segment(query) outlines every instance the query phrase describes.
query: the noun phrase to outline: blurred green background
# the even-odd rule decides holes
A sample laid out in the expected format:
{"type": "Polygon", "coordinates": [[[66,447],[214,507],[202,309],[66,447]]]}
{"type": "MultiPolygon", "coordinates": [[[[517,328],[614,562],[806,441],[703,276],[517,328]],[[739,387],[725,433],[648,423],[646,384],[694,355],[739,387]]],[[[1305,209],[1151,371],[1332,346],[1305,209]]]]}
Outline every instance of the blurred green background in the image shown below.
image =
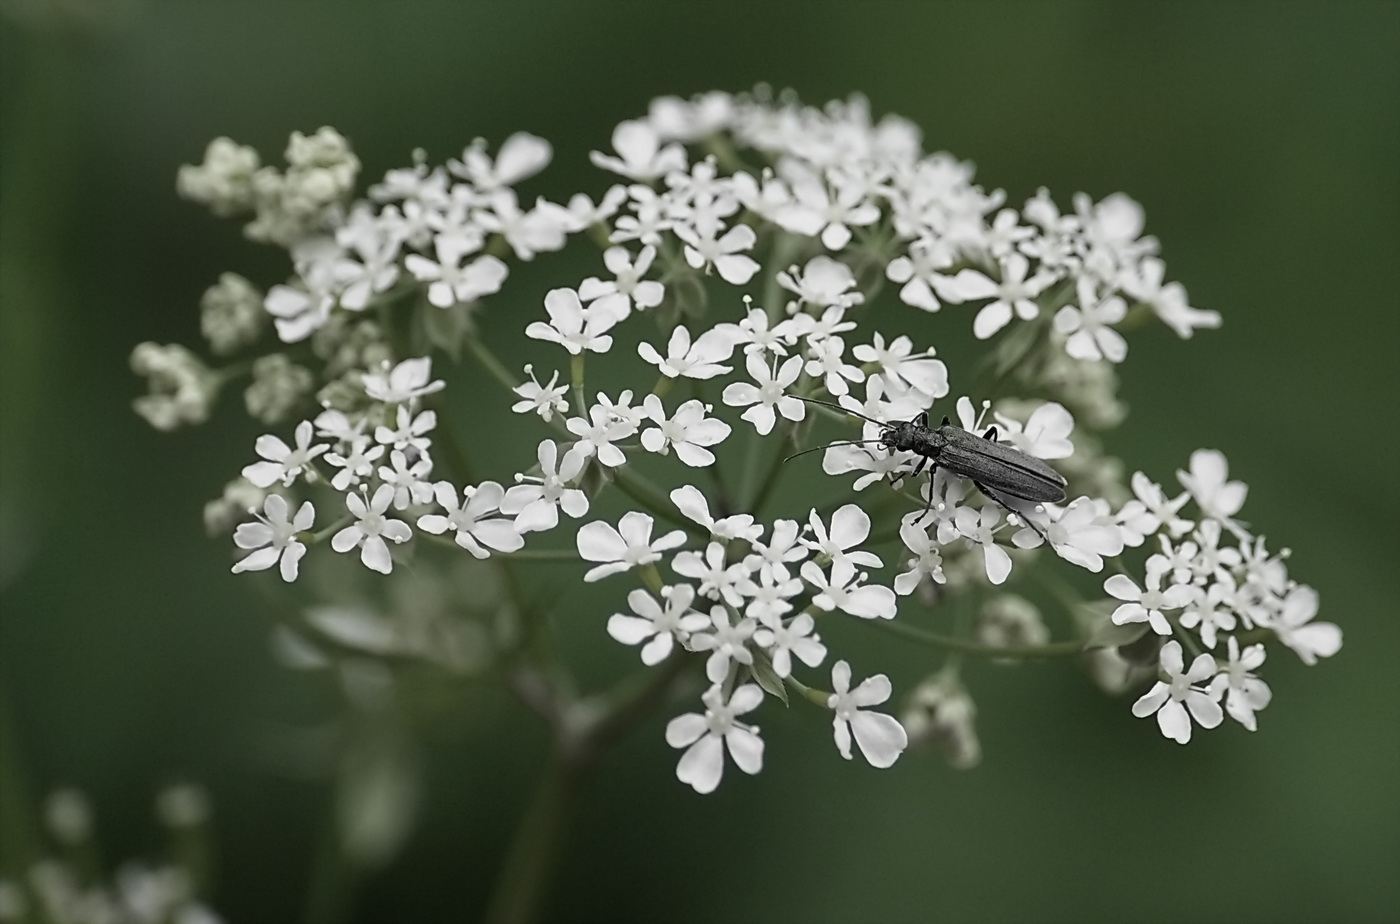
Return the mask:
{"type": "MultiPolygon", "coordinates": [[[[979,181],[1019,202],[1043,184],[1065,205],[1074,191],[1128,193],[1143,203],[1170,270],[1200,307],[1222,310],[1226,326],[1182,344],[1163,329],[1135,335],[1122,389],[1133,411],[1107,449],[1165,481],[1195,447],[1219,447],[1251,489],[1244,515],[1278,547],[1292,547],[1291,574],[1321,591],[1323,615],[1347,633],[1341,654],[1311,670],[1278,648],[1265,669],[1276,696],[1253,736],[1233,724],[1179,749],[1065,663],[968,667],[985,757],[974,772],[948,770],[934,753],[910,754],[887,773],[838,760],[825,717],[807,708],[763,721],[769,757],[759,779],[730,779],[710,798],[677,783],[657,714],[604,761],[574,824],[548,905],[551,917],[596,920],[1377,921],[1400,920],[1400,651],[1397,351],[1400,346],[1400,4],[257,3],[11,2],[0,22],[0,693],[7,867],[39,793],[72,784],[91,795],[106,855],[128,858],[160,847],[149,805],[158,785],[180,778],[203,782],[213,796],[220,868],[215,905],[234,923],[298,920],[332,795],[326,781],[291,777],[268,752],[286,729],[334,718],[342,701],[328,675],[291,673],[272,663],[266,637],[296,602],[271,584],[229,574],[227,543],[203,539],[199,509],[246,460],[256,432],[232,394],[209,427],[155,434],[129,410],[142,386],[126,368],[136,341],[198,343],[198,296],[226,269],[270,285],[285,273],[285,258],[175,197],[174,170],[226,134],[278,161],[289,130],[333,125],[351,139],[371,180],[421,145],[437,163],[473,139],[531,130],[555,143],[555,165],[527,191],[553,197],[606,185],[586,156],[654,96],[775,84],[816,103],[856,91],[923,126],[926,146],[976,161],[979,181]]],[[[546,753],[543,729],[510,699],[472,693],[418,734],[425,786],[420,826],[400,856],[354,890],[351,918],[408,922],[474,919],[546,753]]],[[[498,391],[468,372],[451,411],[485,435],[482,464],[513,472],[540,434],[514,432],[498,391]]],[[[519,270],[484,322],[487,341],[513,345],[545,288],[577,279],[594,264],[563,254],[519,270]]],[[[839,642],[860,673],[887,668],[903,690],[938,662],[932,654],[851,630],[839,642]]],[[[608,595],[565,631],[592,685],[634,667],[601,633],[608,595]]],[[[943,315],[921,330],[932,343],[970,319],[943,315]]]]}

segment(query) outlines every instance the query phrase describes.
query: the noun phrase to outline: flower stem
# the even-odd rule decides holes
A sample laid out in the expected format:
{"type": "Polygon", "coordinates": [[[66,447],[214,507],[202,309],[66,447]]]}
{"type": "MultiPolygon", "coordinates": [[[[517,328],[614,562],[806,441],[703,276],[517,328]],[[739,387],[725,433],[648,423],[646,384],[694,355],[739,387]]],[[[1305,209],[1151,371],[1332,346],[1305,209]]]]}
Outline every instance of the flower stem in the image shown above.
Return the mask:
{"type": "Polygon", "coordinates": [[[1071,656],[1085,651],[1084,642],[1078,640],[1057,642],[1036,646],[993,646],[932,632],[900,622],[875,619],[867,622],[887,632],[929,645],[967,654],[984,657],[1016,659],[1027,659],[1071,656]]]}
{"type": "Polygon", "coordinates": [[[586,419],[588,415],[584,392],[584,381],[585,359],[584,354],[580,352],[571,356],[570,368],[573,393],[578,415],[586,419]]]}
{"type": "Polygon", "coordinates": [[[594,719],[571,722],[568,710],[557,718],[554,755],[513,838],[484,919],[492,924],[526,924],[539,919],[553,870],[584,782],[604,751],[646,716],[688,668],[702,661],[686,651],[676,651],[662,666],[646,675],[644,684],[636,687],[634,677],[619,684],[608,698],[608,708],[594,719]]]}
{"type": "Polygon", "coordinates": [[[476,336],[468,336],[463,339],[468,350],[480,365],[491,375],[507,389],[511,391],[520,384],[516,378],[492,352],[476,336]]]}
{"type": "Polygon", "coordinates": [[[484,919],[491,924],[521,924],[538,920],[546,885],[551,875],[584,775],[584,768],[557,753],[552,759],[513,838],[484,919]]]}

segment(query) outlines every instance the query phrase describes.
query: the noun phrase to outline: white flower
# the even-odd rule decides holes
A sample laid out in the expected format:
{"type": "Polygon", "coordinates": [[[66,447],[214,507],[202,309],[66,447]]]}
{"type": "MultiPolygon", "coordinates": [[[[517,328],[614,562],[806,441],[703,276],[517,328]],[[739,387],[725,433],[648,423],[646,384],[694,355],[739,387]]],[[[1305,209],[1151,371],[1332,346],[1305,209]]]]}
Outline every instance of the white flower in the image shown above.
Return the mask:
{"type": "Polygon", "coordinates": [[[1146,562],[1145,590],[1138,587],[1132,579],[1122,574],[1111,575],[1104,583],[1104,590],[1113,597],[1124,602],[1114,610],[1110,620],[1116,625],[1126,625],[1130,623],[1147,622],[1157,635],[1168,636],[1172,631],[1172,626],[1164,614],[1165,610],[1179,609],[1192,602],[1195,593],[1189,585],[1175,584],[1161,590],[1162,579],[1170,570],[1170,564],[1164,556],[1152,555],[1146,562]]]}
{"type": "Polygon", "coordinates": [[[313,274],[312,278],[304,280],[311,290],[276,284],[268,292],[264,300],[264,308],[274,319],[279,338],[286,343],[294,343],[304,340],[326,323],[337,298],[331,285],[331,280],[323,277],[319,279],[313,274]],[[325,282],[321,287],[314,286],[314,282],[325,282]]]}
{"type": "Polygon", "coordinates": [[[703,794],[712,792],[720,782],[724,766],[723,755],[725,747],[740,770],[751,775],[761,771],[764,745],[756,727],[739,722],[736,717],[752,711],[763,701],[762,689],[755,684],[746,684],[736,688],[726,704],[721,687],[717,685],[702,694],[705,714],[689,713],[673,718],[666,727],[666,743],[675,748],[688,748],[679,761],[676,772],[678,779],[703,794]]]}
{"type": "Polygon", "coordinates": [[[413,504],[425,504],[431,499],[433,491],[431,483],[426,480],[432,471],[432,460],[426,455],[417,455],[414,462],[410,464],[406,453],[394,449],[390,454],[391,466],[379,466],[378,475],[385,485],[391,486],[394,490],[394,508],[401,511],[413,504]]]}
{"type": "Polygon", "coordinates": [[[802,373],[803,359],[799,356],[793,356],[771,369],[759,354],[748,354],[745,361],[747,371],[758,385],[737,381],[727,385],[722,395],[723,404],[733,407],[751,406],[740,416],[753,423],[759,435],[766,435],[772,431],[776,420],[775,410],[791,421],[802,421],[805,417],[805,405],[800,399],[784,394],[802,373]]]}
{"type": "Polygon", "coordinates": [[[733,334],[736,345],[744,344],[744,353],[761,355],[766,351],[771,351],[778,356],[786,356],[788,347],[795,345],[800,336],[797,323],[794,319],[786,319],[770,327],[770,320],[766,311],[752,306],[750,297],[745,295],[746,315],[735,327],[733,334]]]}
{"type": "Polygon", "coordinates": [[[537,456],[541,472],[540,477],[516,476],[517,484],[509,489],[500,504],[501,513],[516,516],[515,525],[520,533],[553,529],[558,523],[558,513],[561,507],[570,517],[577,518],[587,513],[589,506],[587,497],[581,489],[566,487],[579,476],[588,458],[583,452],[568,451],[561,462],[558,457],[558,448],[553,440],[544,440],[538,445],[537,456]]]}
{"type": "Polygon", "coordinates": [[[1043,459],[1062,459],[1070,457],[1075,449],[1069,437],[1074,427],[1074,418],[1066,408],[1056,402],[1047,402],[1040,405],[1030,416],[1023,427],[1018,421],[998,413],[994,415],[1001,426],[1005,440],[1022,452],[1043,459]]]}
{"type": "Polygon", "coordinates": [[[619,321],[626,318],[636,306],[638,310],[658,306],[664,298],[665,290],[661,282],[643,279],[656,256],[656,248],[649,245],[643,247],[633,262],[627,248],[613,246],[603,253],[604,264],[615,277],[615,281],[604,281],[594,277],[586,278],[579,287],[579,295],[582,300],[590,302],[590,310],[613,314],[619,321]]]}
{"type": "Polygon", "coordinates": [[[398,519],[388,518],[384,515],[394,498],[395,490],[391,484],[380,485],[368,502],[361,493],[347,493],[346,506],[357,522],[338,531],[331,540],[332,549],[343,554],[357,547],[361,547],[361,561],[366,567],[384,574],[392,573],[393,560],[385,540],[401,543],[412,537],[412,531],[408,524],[398,519]]]}
{"type": "Polygon", "coordinates": [[[380,373],[364,373],[363,386],[367,396],[374,400],[390,404],[406,403],[441,390],[446,384],[441,380],[431,380],[431,357],[422,357],[403,361],[390,368],[386,361],[380,373]]]}
{"type": "Polygon", "coordinates": [[[661,552],[680,546],[685,540],[684,530],[674,530],[653,541],[651,537],[654,520],[650,515],[636,511],[630,511],[622,516],[617,529],[603,521],[594,521],[580,528],[575,540],[580,557],[587,561],[602,562],[584,575],[585,582],[594,582],[607,576],[661,560],[661,552]]]}
{"type": "Polygon", "coordinates": [[[399,278],[398,259],[402,241],[397,233],[387,232],[366,210],[355,213],[365,217],[359,225],[351,223],[340,228],[336,235],[338,243],[353,248],[360,260],[341,258],[336,261],[334,272],[344,287],[339,296],[339,304],[348,310],[361,311],[365,309],[374,295],[389,290],[399,278]]]}
{"type": "Polygon", "coordinates": [[[896,576],[894,580],[894,591],[900,595],[910,595],[919,585],[925,576],[940,584],[947,582],[942,567],[942,558],[937,546],[928,534],[926,529],[917,525],[911,520],[905,520],[901,525],[899,534],[912,555],[908,562],[909,570],[896,576]]]}
{"type": "Polygon", "coordinates": [[[663,358],[651,344],[644,342],[638,345],[638,353],[646,361],[658,367],[666,377],[686,377],[696,379],[708,379],[731,371],[731,367],[722,365],[733,353],[735,340],[726,330],[717,327],[706,332],[692,343],[689,331],[685,326],[678,326],[673,331],[667,345],[667,356],[663,358]]]}
{"type": "Polygon", "coordinates": [[[711,466],[715,461],[715,455],[705,447],[717,444],[729,436],[732,428],[721,420],[704,416],[711,409],[698,400],[687,401],[677,409],[674,416],[668,420],[660,399],[654,395],[649,395],[643,400],[648,416],[660,426],[642,431],[641,440],[644,449],[665,455],[674,446],[678,458],[691,467],[711,466]]]}
{"type": "Polygon", "coordinates": [[[396,419],[396,430],[383,425],[377,426],[374,433],[376,442],[388,445],[397,450],[406,450],[411,447],[420,452],[426,451],[432,443],[425,435],[436,428],[437,420],[435,412],[429,409],[414,415],[407,406],[401,405],[397,408],[396,419]]]}
{"type": "Polygon", "coordinates": [[[824,378],[825,387],[831,394],[839,397],[848,394],[849,388],[847,381],[858,383],[865,381],[865,372],[859,367],[843,362],[844,342],[840,336],[832,336],[813,342],[809,336],[809,348],[811,356],[805,367],[807,374],[816,378],[824,378]]]}
{"type": "Polygon", "coordinates": [[[523,383],[511,389],[523,399],[512,406],[512,410],[517,413],[535,412],[545,421],[550,422],[556,413],[562,414],[568,411],[568,402],[565,397],[569,388],[568,383],[556,386],[560,373],[555,369],[546,385],[541,386],[534,374],[532,365],[528,364],[523,369],[530,377],[531,381],[523,383]]]}
{"type": "Polygon", "coordinates": [[[465,149],[461,161],[449,160],[447,167],[452,173],[470,181],[477,189],[484,192],[511,186],[541,171],[552,159],[552,148],[547,140],[525,132],[517,132],[503,141],[494,163],[486,152],[486,140],[477,139],[465,149]]]}
{"type": "Polygon", "coordinates": [[[285,582],[291,582],[297,578],[299,562],[306,552],[306,546],[295,537],[313,526],[315,513],[311,501],[303,502],[292,519],[288,518],[289,506],[285,497],[271,493],[265,499],[262,514],[254,514],[260,522],[239,524],[234,535],[234,542],[239,548],[253,551],[231,567],[234,573],[267,569],[280,562],[280,572],[285,582]]]}
{"type": "Polygon", "coordinates": [[[569,431],[579,437],[579,441],[571,451],[587,457],[596,456],[601,464],[614,468],[627,462],[624,451],[613,444],[634,434],[637,428],[629,419],[620,419],[601,404],[595,404],[589,410],[589,420],[579,417],[569,418],[565,425],[569,431]]]}
{"type": "Polygon", "coordinates": [[[982,308],[974,319],[974,335],[979,339],[988,339],[1008,324],[1014,315],[1024,320],[1031,320],[1039,316],[1040,308],[1034,300],[1055,281],[1055,275],[1043,266],[1028,280],[1029,262],[1026,257],[1018,253],[1012,253],[1000,262],[1000,281],[995,281],[979,271],[972,269],[961,270],[954,278],[953,284],[962,301],[990,298],[994,299],[982,308]]]}
{"type": "Polygon", "coordinates": [[[585,311],[576,292],[568,288],[556,288],[547,293],[544,303],[551,320],[548,324],[536,320],[526,327],[526,336],[560,344],[572,355],[579,355],[585,350],[604,353],[611,349],[613,338],[605,333],[617,323],[617,317],[607,312],[585,311]]]}
{"type": "Polygon", "coordinates": [[[979,511],[969,507],[960,507],[955,510],[954,523],[960,535],[982,548],[986,575],[991,584],[1003,584],[1011,572],[1012,562],[1006,550],[996,543],[995,529],[1000,519],[1000,510],[988,504],[979,511]]]}
{"type": "Polygon", "coordinates": [[[747,601],[744,610],[745,614],[771,627],[780,627],[782,618],[794,608],[789,600],[802,592],[804,585],[799,578],[776,580],[770,572],[760,572],[757,584],[752,579],[752,573],[748,570],[755,557],[751,556],[743,561],[744,577],[734,586],[747,601]]]}
{"type": "Polygon", "coordinates": [[[508,274],[507,266],[496,257],[488,255],[478,257],[465,265],[461,265],[462,259],[481,245],[479,239],[466,235],[446,233],[436,235],[434,239],[436,261],[411,253],[404,257],[405,268],[417,279],[428,283],[427,298],[430,303],[440,308],[446,308],[458,303],[470,302],[499,291],[508,274]]]}
{"type": "Polygon", "coordinates": [[[1216,674],[1214,657],[1203,653],[1194,660],[1189,670],[1183,671],[1184,661],[1181,645],[1174,640],[1166,642],[1160,653],[1160,668],[1169,677],[1168,681],[1158,680],[1150,690],[1133,704],[1132,713],[1140,718],[1156,713],[1159,726],[1164,736],[1183,744],[1189,741],[1191,733],[1191,718],[1207,729],[1218,727],[1224,717],[1217,700],[1219,694],[1194,686],[1216,674]]]}
{"type": "Polygon", "coordinates": [[[855,289],[857,284],[853,271],[844,263],[825,256],[813,257],[800,271],[795,265],[786,271],[780,271],[775,277],[779,285],[797,295],[800,304],[821,307],[835,307],[846,309],[862,303],[865,297],[855,289]]]}
{"type": "Polygon", "coordinates": [[[575,221],[571,213],[563,207],[539,200],[533,210],[523,211],[513,190],[502,189],[492,192],[485,200],[489,210],[475,210],[471,217],[482,229],[500,234],[511,247],[518,259],[531,260],[536,253],[561,250],[565,242],[568,231],[574,227],[575,221]]]}
{"type": "Polygon", "coordinates": [[[938,312],[944,300],[954,302],[964,300],[954,292],[950,295],[948,291],[952,286],[952,279],[942,272],[953,264],[956,258],[956,250],[947,242],[942,240],[921,239],[911,242],[909,255],[897,257],[886,267],[887,278],[902,285],[899,298],[906,304],[930,312],[938,312]]]}
{"type": "Polygon", "coordinates": [[[827,654],[826,646],[821,643],[820,637],[813,632],[816,623],[811,616],[805,612],[799,614],[786,625],[777,622],[757,628],[753,637],[754,643],[768,651],[772,661],[774,672],[780,677],[786,678],[791,675],[792,659],[794,655],[810,668],[819,666],[827,654]]]}
{"type": "Polygon", "coordinates": [[[1311,622],[1318,612],[1319,600],[1317,592],[1309,586],[1299,585],[1290,592],[1283,602],[1281,611],[1269,626],[1275,631],[1280,641],[1292,649],[1306,665],[1314,665],[1319,657],[1330,657],[1340,649],[1342,642],[1342,632],[1335,624],[1311,622]]]}
{"type": "Polygon", "coordinates": [[[710,613],[710,630],[696,633],[689,639],[688,646],[694,651],[711,651],[706,663],[706,674],[712,683],[720,683],[728,676],[731,660],[746,666],[753,665],[753,656],[747,645],[756,628],[755,620],[745,617],[731,625],[728,609],[722,605],[714,605],[710,613]]]}
{"type": "Polygon", "coordinates": [[[748,569],[741,563],[726,565],[726,553],[724,545],[719,542],[710,542],[703,553],[689,550],[677,553],[672,562],[672,571],[699,581],[698,593],[716,599],[721,598],[736,608],[742,605],[742,596],[737,586],[748,577],[748,569]]]}
{"type": "Polygon", "coordinates": [[[1268,685],[1252,673],[1263,664],[1266,654],[1264,644],[1249,645],[1241,652],[1237,639],[1230,635],[1227,639],[1228,647],[1228,661],[1219,671],[1210,684],[1210,694],[1217,699],[1224,693],[1226,713],[1250,731],[1255,731],[1257,727],[1255,713],[1268,705],[1272,697],[1272,693],[1268,685]]]}
{"type": "Polygon", "coordinates": [[[694,269],[713,267],[723,279],[733,285],[743,285],[751,279],[760,267],[756,261],[742,252],[752,249],[756,242],[756,235],[752,227],[744,224],[736,225],[716,238],[723,225],[718,220],[702,215],[695,225],[678,225],[672,230],[684,243],[683,252],[687,263],[694,269]]]}
{"type": "MultiPolygon", "coordinates": [[[[1215,584],[1203,593],[1200,589],[1189,585],[1177,584],[1187,588],[1189,602],[1180,617],[1180,625],[1184,628],[1196,630],[1206,648],[1215,649],[1219,632],[1233,630],[1237,624],[1236,614],[1220,605],[1224,598],[1226,584],[1215,584]]],[[[1162,568],[1172,568],[1168,562],[1162,568]]],[[[1152,559],[1164,557],[1154,555],[1152,559]]]]}
{"type": "Polygon", "coordinates": [[[896,338],[886,347],[883,336],[876,332],[870,345],[857,345],[852,352],[855,357],[865,363],[878,363],[881,368],[879,375],[889,386],[892,394],[913,390],[930,402],[949,393],[947,367],[943,362],[933,358],[933,349],[921,354],[913,354],[911,338],[902,335],[896,338]]]}
{"type": "Polygon", "coordinates": [[[1164,525],[1171,537],[1179,537],[1191,529],[1194,524],[1190,521],[1181,518],[1176,514],[1189,498],[1189,494],[1185,491],[1175,498],[1167,498],[1160,485],[1153,482],[1142,472],[1135,472],[1131,479],[1131,486],[1137,498],[1156,525],[1151,525],[1144,521],[1139,528],[1144,535],[1153,533],[1164,525]]]}
{"type": "Polygon", "coordinates": [[[1123,551],[1122,533],[1116,526],[1099,522],[1100,510],[1094,501],[1087,497],[1080,497],[1071,503],[1056,520],[1045,528],[1046,536],[1057,554],[1065,560],[1094,572],[1100,572],[1103,567],[1103,557],[1115,557],[1123,551]]]}
{"type": "Polygon", "coordinates": [[[1218,328],[1221,324],[1221,315],[1216,311],[1198,309],[1190,306],[1185,288],[1178,282],[1163,284],[1165,265],[1159,258],[1147,257],[1140,261],[1135,272],[1125,272],[1118,278],[1122,289],[1136,299],[1149,305],[1163,322],[1173,329],[1179,337],[1186,339],[1191,337],[1196,328],[1218,328]]]}
{"type": "Polygon", "coordinates": [[[1093,293],[1093,282],[1081,277],[1078,286],[1080,306],[1067,305],[1059,310],[1054,319],[1055,329],[1068,336],[1064,351],[1074,359],[1091,360],[1105,359],[1114,363],[1122,362],[1127,355],[1127,344],[1121,335],[1110,326],[1123,320],[1126,315],[1126,304],[1121,297],[1116,296],[1100,299],[1093,293]]]}
{"type": "Polygon", "coordinates": [[[312,445],[313,427],[311,421],[302,421],[297,425],[294,435],[296,448],[292,449],[279,437],[269,434],[262,435],[255,441],[255,452],[265,460],[244,467],[241,473],[252,485],[265,489],[280,480],[284,486],[290,486],[300,475],[309,470],[313,460],[330,448],[324,444],[312,445]]]}
{"type": "Polygon", "coordinates": [[[855,689],[850,689],[851,671],[848,662],[841,660],[833,664],[832,677],[833,692],[826,703],[835,713],[833,721],[835,744],[844,759],[852,760],[851,745],[852,734],[862,754],[873,767],[882,769],[891,767],[908,745],[908,737],[902,725],[890,715],[869,711],[865,708],[886,702],[893,691],[887,675],[879,674],[865,679],[855,689]]]}
{"type": "Polygon", "coordinates": [[[812,602],[823,610],[838,609],[861,618],[893,618],[898,610],[894,592],[881,585],[859,583],[866,575],[858,575],[850,561],[834,561],[829,581],[815,561],[804,562],[800,570],[801,576],[818,591],[812,602]]]}
{"type": "Polygon", "coordinates": [[[1228,463],[1224,454],[1218,451],[1200,449],[1191,454],[1189,472],[1178,470],[1178,479],[1191,495],[1202,512],[1207,516],[1218,520],[1234,530],[1237,526],[1231,518],[1241,509],[1247,496],[1248,486],[1241,481],[1228,481],[1228,463]]]}
{"type": "Polygon", "coordinates": [[[792,201],[775,213],[774,221],[789,232],[811,236],[820,235],[823,246],[832,251],[842,250],[852,240],[851,226],[865,226],[874,223],[880,217],[880,208],[869,198],[866,185],[844,171],[826,171],[827,184],[819,173],[806,169],[791,171],[792,201]]]}
{"type": "Polygon", "coordinates": [[[612,137],[613,148],[619,156],[615,157],[595,151],[590,153],[590,159],[595,166],[644,183],[653,181],[670,172],[684,169],[686,164],[685,150],[678,144],[669,144],[663,147],[655,130],[643,121],[624,121],[615,128],[612,137]]]}
{"type": "Polygon", "coordinates": [[[814,535],[814,539],[801,539],[802,544],[816,553],[827,556],[833,562],[844,562],[867,567],[881,567],[883,563],[876,554],[865,551],[849,551],[868,538],[871,526],[870,516],[856,504],[847,504],[835,511],[830,518],[831,527],[828,531],[813,507],[809,514],[809,525],[814,535]]]}
{"type": "Polygon", "coordinates": [[[808,550],[800,540],[801,525],[795,520],[779,519],[774,521],[770,539],[767,543],[761,542],[756,534],[750,541],[753,553],[745,561],[745,566],[749,571],[758,570],[762,576],[769,577],[776,582],[786,582],[789,578],[788,564],[804,560],[808,555],[808,550]]]}
{"type": "Polygon", "coordinates": [[[351,440],[344,455],[333,452],[327,452],[324,457],[326,462],[341,469],[331,478],[331,485],[336,491],[344,492],[350,487],[358,484],[373,473],[375,469],[375,461],[381,457],[387,449],[384,445],[371,445],[368,437],[358,436],[351,440]]]}
{"type": "Polygon", "coordinates": [[[338,443],[349,444],[364,439],[363,432],[366,421],[360,420],[352,422],[346,414],[336,409],[325,409],[314,420],[317,435],[330,439],[338,443]]]}
{"type": "Polygon", "coordinates": [[[611,616],[607,625],[608,634],[622,644],[635,645],[648,641],[641,649],[641,659],[645,665],[654,666],[664,660],[671,652],[675,641],[685,642],[691,634],[702,630],[710,625],[709,619],[703,614],[689,610],[694,597],[694,590],[690,585],[680,584],[661,588],[664,607],[642,588],[634,589],[627,595],[628,604],[635,615],[616,613],[611,616]]]}
{"type": "Polygon", "coordinates": [[[461,492],[466,502],[459,505],[458,492],[451,482],[439,481],[433,485],[433,495],[446,514],[427,514],[420,517],[417,524],[420,529],[438,536],[449,530],[455,530],[455,542],[478,559],[485,559],[490,554],[483,545],[502,552],[513,552],[523,547],[523,537],[511,520],[490,515],[497,512],[505,491],[499,483],[487,481],[474,488],[467,486],[461,492]]]}

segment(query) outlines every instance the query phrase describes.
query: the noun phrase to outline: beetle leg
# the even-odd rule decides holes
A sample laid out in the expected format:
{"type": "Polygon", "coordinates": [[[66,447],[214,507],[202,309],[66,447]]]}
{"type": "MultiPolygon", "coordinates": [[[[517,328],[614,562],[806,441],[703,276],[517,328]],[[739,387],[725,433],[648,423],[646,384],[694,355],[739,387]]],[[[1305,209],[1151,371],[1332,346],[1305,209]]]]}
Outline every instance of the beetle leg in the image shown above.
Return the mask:
{"type": "Polygon", "coordinates": [[[993,425],[987,429],[987,430],[982,436],[982,438],[995,442],[998,438],[997,426],[993,425]]]}
{"type": "Polygon", "coordinates": [[[1027,514],[1010,505],[998,491],[974,480],[974,484],[982,493],[1009,513],[1016,515],[1019,520],[1039,535],[1043,541],[1048,542],[1048,537],[1044,531],[1032,521],[1027,514]]]}
{"type": "MultiPolygon", "coordinates": [[[[924,510],[920,515],[916,523],[920,522],[930,513],[934,492],[934,475],[938,464],[934,463],[928,467],[928,483],[926,495],[926,504],[924,510]]],[[[929,460],[925,456],[919,467],[923,469],[923,463],[929,460]]]]}

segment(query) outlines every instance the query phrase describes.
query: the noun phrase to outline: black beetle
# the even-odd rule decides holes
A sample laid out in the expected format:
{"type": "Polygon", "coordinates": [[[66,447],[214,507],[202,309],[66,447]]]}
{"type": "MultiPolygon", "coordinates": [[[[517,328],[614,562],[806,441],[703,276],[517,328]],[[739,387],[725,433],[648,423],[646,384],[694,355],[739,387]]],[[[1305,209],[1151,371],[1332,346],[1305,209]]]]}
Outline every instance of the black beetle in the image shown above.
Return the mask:
{"type": "Polygon", "coordinates": [[[839,441],[799,452],[784,460],[837,445],[859,445],[876,443],[890,450],[914,453],[921,458],[912,474],[915,478],[928,467],[930,486],[923,517],[932,505],[932,478],[935,470],[940,467],[970,480],[985,495],[1009,511],[1017,514],[1044,539],[1044,533],[1022,513],[1009,503],[1007,499],[1041,503],[1059,503],[1065,499],[1066,480],[1045,461],[996,441],[997,429],[993,426],[980,436],[955,425],[945,416],[937,428],[930,427],[927,412],[907,421],[890,423],[879,421],[836,404],[809,398],[800,398],[806,402],[822,405],[867,421],[883,428],[877,440],[839,441]]]}

